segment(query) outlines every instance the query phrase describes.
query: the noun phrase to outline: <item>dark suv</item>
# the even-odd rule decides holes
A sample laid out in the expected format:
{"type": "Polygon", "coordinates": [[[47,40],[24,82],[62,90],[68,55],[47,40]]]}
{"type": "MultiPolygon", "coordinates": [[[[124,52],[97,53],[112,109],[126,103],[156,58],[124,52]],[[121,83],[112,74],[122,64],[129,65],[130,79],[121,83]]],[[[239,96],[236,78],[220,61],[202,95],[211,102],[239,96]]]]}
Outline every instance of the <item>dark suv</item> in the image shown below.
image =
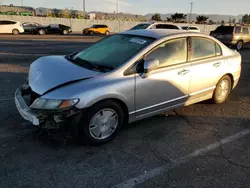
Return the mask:
{"type": "Polygon", "coordinates": [[[226,45],[235,47],[238,51],[239,50],[243,48],[243,46],[247,46],[250,44],[250,40],[249,27],[245,26],[220,26],[216,28],[216,30],[210,32],[210,35],[216,38],[226,45]]]}

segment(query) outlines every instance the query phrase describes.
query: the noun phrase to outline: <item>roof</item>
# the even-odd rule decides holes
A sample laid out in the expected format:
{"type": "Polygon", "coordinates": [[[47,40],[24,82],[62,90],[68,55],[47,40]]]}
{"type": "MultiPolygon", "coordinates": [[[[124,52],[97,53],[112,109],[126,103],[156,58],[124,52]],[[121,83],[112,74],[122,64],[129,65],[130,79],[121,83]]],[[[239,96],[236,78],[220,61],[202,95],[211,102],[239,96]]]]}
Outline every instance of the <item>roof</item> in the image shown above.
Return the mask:
{"type": "Polygon", "coordinates": [[[126,34],[137,35],[147,37],[151,37],[159,39],[170,35],[176,34],[187,33],[187,32],[182,30],[166,29],[142,29],[140,30],[132,30],[123,32],[120,34],[126,34]]]}

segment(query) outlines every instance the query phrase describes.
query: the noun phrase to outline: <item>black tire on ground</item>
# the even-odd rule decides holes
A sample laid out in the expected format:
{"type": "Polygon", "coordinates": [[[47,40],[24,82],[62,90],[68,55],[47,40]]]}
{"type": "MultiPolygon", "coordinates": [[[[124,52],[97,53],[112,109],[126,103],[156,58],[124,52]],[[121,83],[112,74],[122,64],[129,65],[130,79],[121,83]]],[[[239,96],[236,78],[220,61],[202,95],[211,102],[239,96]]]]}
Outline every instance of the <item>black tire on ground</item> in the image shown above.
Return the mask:
{"type": "Polygon", "coordinates": [[[124,117],[126,116],[123,110],[120,105],[116,102],[112,100],[108,100],[101,102],[97,103],[91,107],[86,110],[82,112],[81,118],[79,124],[79,137],[81,141],[85,141],[90,144],[95,145],[100,145],[110,141],[114,139],[120,130],[123,125],[126,118],[124,117]],[[91,133],[90,128],[90,123],[92,118],[102,110],[106,110],[104,109],[110,109],[114,111],[117,115],[118,119],[118,123],[115,129],[113,129],[113,133],[106,138],[100,139],[95,138],[91,133]]]}
{"type": "Polygon", "coordinates": [[[62,34],[64,35],[68,35],[69,33],[69,31],[68,30],[64,30],[62,34]]]}
{"type": "Polygon", "coordinates": [[[46,34],[45,30],[41,29],[38,31],[39,36],[40,35],[45,35],[46,34]]]}
{"type": "Polygon", "coordinates": [[[217,84],[213,94],[213,96],[211,100],[211,102],[217,104],[221,104],[225,102],[230,94],[232,89],[232,83],[231,78],[227,75],[226,75],[222,77],[217,84]],[[225,97],[221,97],[222,88],[221,84],[223,83],[226,84],[228,88],[226,92],[226,88],[225,90],[225,94],[223,96],[225,97]]]}
{"type": "Polygon", "coordinates": [[[238,51],[242,49],[244,44],[245,43],[241,40],[239,40],[236,44],[235,48],[236,46],[236,50],[238,50],[238,51]]]}
{"type": "Polygon", "coordinates": [[[111,32],[107,31],[106,30],[105,35],[109,36],[107,35],[110,35],[110,33],[111,32]]]}
{"type": "Polygon", "coordinates": [[[13,29],[12,34],[17,35],[21,34],[20,33],[18,29],[13,29]]]}

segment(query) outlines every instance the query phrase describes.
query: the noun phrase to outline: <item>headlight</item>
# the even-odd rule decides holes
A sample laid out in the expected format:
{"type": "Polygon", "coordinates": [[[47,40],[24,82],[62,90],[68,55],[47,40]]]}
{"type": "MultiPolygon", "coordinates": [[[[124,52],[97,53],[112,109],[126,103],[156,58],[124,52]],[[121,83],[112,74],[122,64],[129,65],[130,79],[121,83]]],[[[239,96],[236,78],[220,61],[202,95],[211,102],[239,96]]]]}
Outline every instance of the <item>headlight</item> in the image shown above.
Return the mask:
{"type": "Polygon", "coordinates": [[[72,107],[78,103],[79,101],[79,99],[64,100],[50,99],[39,98],[35,100],[30,107],[34,109],[41,109],[50,110],[63,109],[67,108],[72,107]]]}

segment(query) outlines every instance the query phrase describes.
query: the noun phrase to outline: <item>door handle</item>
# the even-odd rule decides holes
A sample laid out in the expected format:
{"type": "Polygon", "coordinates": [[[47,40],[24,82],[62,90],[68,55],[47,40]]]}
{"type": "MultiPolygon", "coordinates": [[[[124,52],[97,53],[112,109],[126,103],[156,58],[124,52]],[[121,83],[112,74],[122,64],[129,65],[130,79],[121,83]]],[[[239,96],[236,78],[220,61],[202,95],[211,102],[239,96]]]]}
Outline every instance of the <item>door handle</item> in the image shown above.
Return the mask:
{"type": "Polygon", "coordinates": [[[218,63],[214,63],[213,66],[217,68],[218,67],[221,65],[221,62],[216,62],[218,63]]]}
{"type": "Polygon", "coordinates": [[[191,71],[185,69],[183,70],[179,72],[178,71],[178,75],[182,75],[183,76],[190,72],[191,71]]]}

